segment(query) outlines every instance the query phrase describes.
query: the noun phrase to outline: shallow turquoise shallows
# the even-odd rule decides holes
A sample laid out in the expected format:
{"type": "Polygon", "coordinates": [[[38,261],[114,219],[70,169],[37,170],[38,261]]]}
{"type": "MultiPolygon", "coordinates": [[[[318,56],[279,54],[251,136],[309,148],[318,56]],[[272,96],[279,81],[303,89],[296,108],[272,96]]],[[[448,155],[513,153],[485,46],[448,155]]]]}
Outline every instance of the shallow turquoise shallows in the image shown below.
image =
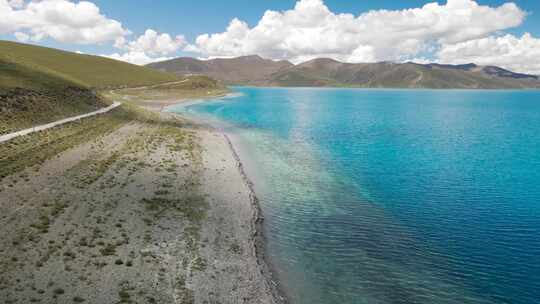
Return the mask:
{"type": "Polygon", "coordinates": [[[540,303],[540,91],[476,91],[243,88],[234,88],[241,96],[195,104],[170,110],[187,112],[213,121],[232,135],[255,183],[264,213],[268,252],[282,287],[292,303],[373,303],[503,303],[526,304],[540,303]]]}

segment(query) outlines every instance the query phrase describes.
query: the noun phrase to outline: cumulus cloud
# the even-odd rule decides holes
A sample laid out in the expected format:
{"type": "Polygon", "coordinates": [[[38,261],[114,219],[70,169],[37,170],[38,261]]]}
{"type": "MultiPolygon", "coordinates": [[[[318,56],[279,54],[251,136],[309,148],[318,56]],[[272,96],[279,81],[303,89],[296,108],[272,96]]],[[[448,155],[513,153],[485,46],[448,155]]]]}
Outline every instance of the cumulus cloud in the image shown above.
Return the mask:
{"type": "Polygon", "coordinates": [[[172,59],[171,57],[150,57],[147,53],[139,51],[135,51],[131,52],[127,52],[120,54],[121,53],[116,53],[108,55],[103,53],[101,56],[113,59],[127,62],[139,65],[143,65],[158,61],[162,61],[172,59]]]}
{"type": "Polygon", "coordinates": [[[65,43],[90,44],[97,44],[121,39],[130,33],[120,22],[106,17],[94,3],[83,1],[76,3],[65,0],[33,0],[27,3],[20,0],[0,0],[0,33],[4,34],[11,33],[17,33],[16,38],[23,41],[29,40],[38,41],[47,38],[51,38],[57,41],[65,43]]]}
{"type": "Polygon", "coordinates": [[[117,43],[117,47],[126,49],[131,52],[144,52],[154,56],[157,55],[165,55],[173,53],[177,51],[187,43],[183,35],[179,35],[173,38],[169,34],[165,33],[160,34],[154,30],[148,29],[146,32],[135,40],[128,43],[117,43]]]}
{"type": "Polygon", "coordinates": [[[482,65],[497,65],[511,70],[540,75],[540,39],[533,37],[530,33],[526,33],[520,37],[508,34],[503,36],[494,37],[494,36],[462,42],[455,44],[443,44],[437,55],[439,61],[447,63],[452,63],[456,64],[473,62],[482,65]]]}
{"type": "Polygon", "coordinates": [[[281,12],[268,10],[254,27],[235,17],[224,32],[198,36],[194,44],[186,48],[207,57],[232,56],[257,54],[274,59],[286,59],[296,62],[316,57],[328,57],[351,62],[365,62],[385,60],[400,61],[415,57],[430,50],[434,44],[453,44],[475,39],[484,38],[495,32],[520,25],[527,14],[512,2],[496,7],[483,6],[472,0],[448,0],[446,4],[429,3],[420,8],[401,10],[379,10],[366,12],[357,16],[350,14],[338,14],[331,12],[322,0],[300,0],[293,9],[281,12]]]}
{"type": "Polygon", "coordinates": [[[60,0],[0,0],[0,34],[12,34],[19,41],[23,42],[50,39],[63,43],[94,44],[110,43],[118,49],[116,53],[104,56],[137,64],[145,64],[174,57],[180,50],[192,52],[202,58],[231,57],[256,54],[273,59],[286,59],[296,63],[319,57],[327,57],[349,62],[402,61],[414,60],[423,62],[434,61],[449,63],[474,62],[480,64],[498,65],[517,71],[540,74],[539,40],[528,34],[518,37],[502,34],[506,30],[520,25],[528,14],[511,2],[496,7],[478,4],[475,0],[448,0],[444,3],[431,2],[421,7],[401,10],[375,10],[355,15],[334,13],[320,0],[299,0],[292,9],[284,11],[267,10],[257,24],[251,26],[235,17],[223,32],[199,35],[193,44],[188,44],[182,35],[175,36],[149,29],[137,38],[129,39],[131,32],[118,21],[106,17],[94,3],[88,1],[60,0]]]}
{"type": "Polygon", "coordinates": [[[92,44],[112,43],[117,48],[123,51],[104,56],[137,64],[146,64],[157,60],[168,59],[167,55],[175,53],[186,44],[185,38],[181,35],[174,37],[166,33],[160,33],[151,29],[146,30],[144,34],[132,41],[128,41],[128,36],[132,33],[124,27],[120,22],[106,17],[94,3],[86,1],[77,2],[66,0],[0,0],[0,34],[12,34],[19,42],[38,41],[49,38],[61,43],[92,44]]]}
{"type": "Polygon", "coordinates": [[[26,42],[30,40],[30,36],[28,34],[21,32],[15,32],[14,35],[17,40],[18,41],[22,42],[26,42]]]}
{"type": "Polygon", "coordinates": [[[19,8],[23,7],[24,3],[24,0],[9,0],[8,2],[11,7],[15,8],[19,8]]]}
{"type": "Polygon", "coordinates": [[[184,36],[180,35],[173,38],[172,36],[166,33],[159,33],[149,28],[145,33],[134,40],[129,42],[124,39],[116,40],[115,47],[126,51],[122,54],[118,53],[103,56],[132,63],[135,64],[142,65],[157,61],[163,61],[171,58],[166,56],[175,53],[187,44],[184,36]]]}

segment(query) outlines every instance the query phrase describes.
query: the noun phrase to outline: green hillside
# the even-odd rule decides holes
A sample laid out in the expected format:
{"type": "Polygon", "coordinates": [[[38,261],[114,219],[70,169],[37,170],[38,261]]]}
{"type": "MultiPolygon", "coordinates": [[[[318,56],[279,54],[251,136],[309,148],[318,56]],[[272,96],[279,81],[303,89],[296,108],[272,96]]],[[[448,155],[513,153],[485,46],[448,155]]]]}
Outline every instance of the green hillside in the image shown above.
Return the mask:
{"type": "Polygon", "coordinates": [[[163,84],[180,80],[177,76],[155,70],[101,57],[77,54],[49,48],[4,41],[0,41],[0,135],[41,124],[76,115],[96,110],[110,103],[97,93],[95,89],[126,87],[133,87],[163,84]]]}
{"type": "Polygon", "coordinates": [[[124,103],[128,103],[145,106],[154,106],[157,104],[163,105],[167,103],[173,103],[177,101],[195,98],[207,98],[213,96],[223,96],[230,92],[228,88],[223,85],[219,82],[206,76],[198,75],[190,75],[185,77],[179,76],[182,79],[178,81],[144,87],[119,89],[112,92],[104,92],[110,99],[119,100],[121,99],[124,103]]]}
{"type": "Polygon", "coordinates": [[[139,86],[174,81],[178,79],[175,75],[102,57],[79,54],[48,48],[6,41],[0,41],[0,89],[19,87],[38,90],[72,86],[80,86],[92,88],[103,88],[127,86],[139,86]]]}

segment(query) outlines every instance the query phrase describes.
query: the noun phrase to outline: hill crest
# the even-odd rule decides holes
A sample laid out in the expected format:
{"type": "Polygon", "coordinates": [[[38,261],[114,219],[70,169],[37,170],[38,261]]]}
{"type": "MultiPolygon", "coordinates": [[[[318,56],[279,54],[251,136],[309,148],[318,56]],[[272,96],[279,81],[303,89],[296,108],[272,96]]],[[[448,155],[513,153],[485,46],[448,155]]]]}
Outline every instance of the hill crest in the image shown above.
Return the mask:
{"type": "Polygon", "coordinates": [[[132,86],[137,86],[168,82],[178,80],[176,75],[159,71],[146,67],[138,66],[104,57],[73,53],[56,49],[8,41],[0,41],[0,88],[4,89],[18,87],[32,89],[42,89],[56,87],[60,88],[70,86],[93,88],[132,86]]]}
{"type": "Polygon", "coordinates": [[[148,65],[157,69],[182,75],[189,74],[200,74],[209,76],[228,84],[268,86],[324,86],[347,87],[392,88],[489,89],[507,89],[540,88],[540,80],[538,76],[518,73],[496,66],[481,66],[473,63],[452,65],[453,64],[430,63],[424,64],[412,62],[399,63],[389,62],[363,63],[351,63],[341,62],[331,58],[317,58],[295,65],[287,61],[275,61],[263,58],[257,55],[232,58],[224,58],[208,60],[201,60],[189,57],[178,58],[148,65]]]}

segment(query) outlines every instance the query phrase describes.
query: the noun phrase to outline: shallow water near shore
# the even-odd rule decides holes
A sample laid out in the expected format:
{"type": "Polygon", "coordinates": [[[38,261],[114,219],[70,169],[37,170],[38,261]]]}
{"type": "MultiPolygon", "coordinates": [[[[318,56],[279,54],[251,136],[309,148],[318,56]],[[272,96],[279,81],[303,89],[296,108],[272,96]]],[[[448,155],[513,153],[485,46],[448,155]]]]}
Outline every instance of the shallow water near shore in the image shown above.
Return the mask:
{"type": "Polygon", "coordinates": [[[264,216],[268,253],[282,287],[292,303],[503,303],[530,304],[540,300],[540,91],[386,90],[279,88],[234,88],[240,95],[233,98],[221,99],[168,109],[219,121],[220,126],[233,135],[247,164],[248,175],[254,179],[264,216]]]}

